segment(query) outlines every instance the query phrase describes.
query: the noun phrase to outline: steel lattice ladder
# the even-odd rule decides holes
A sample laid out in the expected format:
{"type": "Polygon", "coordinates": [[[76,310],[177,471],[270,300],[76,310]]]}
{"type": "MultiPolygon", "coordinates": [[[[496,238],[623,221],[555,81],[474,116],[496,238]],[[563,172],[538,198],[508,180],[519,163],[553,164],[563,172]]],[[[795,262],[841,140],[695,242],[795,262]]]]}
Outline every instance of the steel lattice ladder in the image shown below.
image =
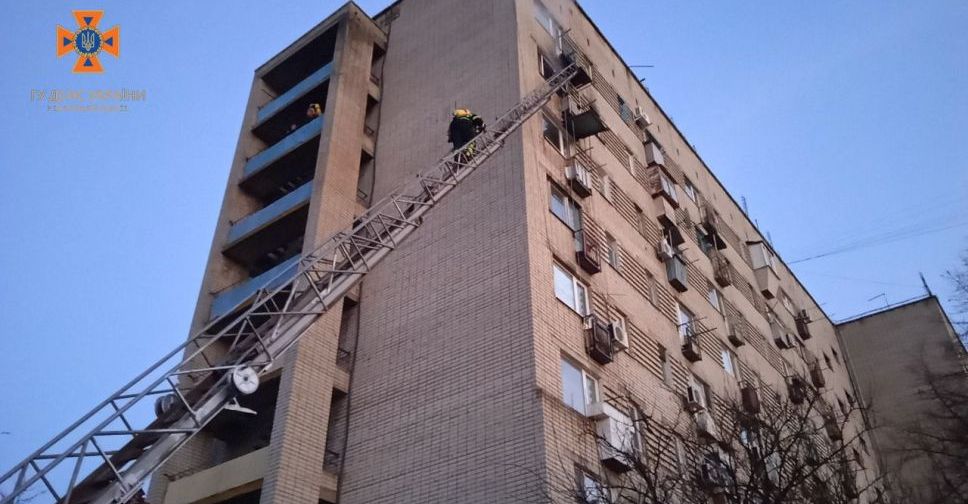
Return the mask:
{"type": "Polygon", "coordinates": [[[267,285],[279,286],[260,290],[251,298],[193,335],[5,474],[0,479],[0,504],[9,504],[37,489],[49,493],[54,502],[82,504],[125,503],[137,493],[147,478],[223,410],[237,405],[236,396],[254,391],[261,375],[268,373],[281,356],[298,341],[307,328],[348,292],[368,272],[422,224],[424,214],[502,147],[506,138],[585,69],[576,58],[565,57],[565,68],[544,82],[474,139],[476,151],[472,158],[453,152],[370,208],[349,230],[338,232],[267,285]],[[130,420],[135,407],[153,406],[157,417],[145,428],[135,428],[130,420]],[[229,348],[216,363],[209,358],[215,348],[229,348]],[[97,465],[89,472],[81,470],[84,461],[93,459],[97,465]],[[110,440],[124,439],[120,449],[107,449],[110,440]],[[292,277],[280,285],[277,281],[288,274],[292,277]]]}

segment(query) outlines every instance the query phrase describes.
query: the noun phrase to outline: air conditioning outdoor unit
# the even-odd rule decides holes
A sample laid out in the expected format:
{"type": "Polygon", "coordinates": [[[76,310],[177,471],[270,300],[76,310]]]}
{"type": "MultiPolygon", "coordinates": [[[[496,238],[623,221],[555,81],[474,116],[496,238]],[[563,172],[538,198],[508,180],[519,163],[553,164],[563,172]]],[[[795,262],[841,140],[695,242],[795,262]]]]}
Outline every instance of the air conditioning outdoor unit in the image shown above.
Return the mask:
{"type": "Polygon", "coordinates": [[[634,112],[633,119],[636,124],[643,128],[649,127],[652,123],[651,119],[642,107],[635,107],[634,112]]]}
{"type": "Polygon", "coordinates": [[[710,441],[714,441],[718,440],[719,432],[711,413],[708,411],[700,411],[695,415],[698,433],[703,437],[710,441]]]}
{"type": "Polygon", "coordinates": [[[617,321],[612,321],[611,328],[613,339],[613,345],[622,349],[628,349],[629,346],[627,333],[624,327],[617,321]]]}

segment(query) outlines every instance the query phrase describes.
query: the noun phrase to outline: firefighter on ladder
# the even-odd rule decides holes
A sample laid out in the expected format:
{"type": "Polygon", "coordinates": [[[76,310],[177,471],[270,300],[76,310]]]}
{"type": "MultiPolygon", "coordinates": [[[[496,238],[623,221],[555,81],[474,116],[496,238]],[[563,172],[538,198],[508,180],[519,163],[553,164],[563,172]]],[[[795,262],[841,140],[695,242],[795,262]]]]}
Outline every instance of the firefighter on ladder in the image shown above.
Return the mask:
{"type": "Polygon", "coordinates": [[[458,155],[458,161],[465,161],[473,157],[476,152],[476,143],[471,141],[479,134],[485,130],[484,120],[468,109],[457,109],[453,111],[453,116],[448,129],[448,140],[453,146],[453,150],[464,148],[458,155]]]}

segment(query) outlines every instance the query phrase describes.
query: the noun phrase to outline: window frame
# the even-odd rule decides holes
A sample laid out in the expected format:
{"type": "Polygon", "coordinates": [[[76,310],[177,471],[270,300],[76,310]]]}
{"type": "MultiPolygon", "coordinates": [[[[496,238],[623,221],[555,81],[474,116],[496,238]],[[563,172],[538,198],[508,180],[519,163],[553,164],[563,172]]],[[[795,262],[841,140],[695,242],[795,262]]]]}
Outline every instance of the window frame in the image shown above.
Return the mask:
{"type": "Polygon", "coordinates": [[[543,3],[538,0],[534,0],[533,4],[535,11],[534,18],[543,29],[556,40],[556,45],[563,32],[561,25],[557,22],[549,9],[543,3]]]}
{"type": "Polygon", "coordinates": [[[724,311],[722,292],[711,283],[707,281],[707,300],[716,310],[719,314],[724,315],[724,311]],[[713,297],[715,297],[715,302],[713,301],[713,297]]]}
{"type": "Polygon", "coordinates": [[[709,385],[704,381],[693,373],[689,372],[689,386],[690,386],[699,391],[700,404],[703,410],[710,411],[711,409],[711,399],[709,385]]]}
{"type": "Polygon", "coordinates": [[[607,232],[606,233],[606,261],[614,270],[622,270],[621,251],[621,245],[614,236],[607,232]]]}
{"type": "Polygon", "coordinates": [[[585,317],[591,313],[590,309],[589,288],[582,280],[558,262],[553,262],[553,288],[556,298],[571,309],[580,316],[585,317]],[[563,299],[558,295],[557,276],[558,271],[569,279],[571,286],[571,293],[575,306],[569,303],[569,300],[563,299]],[[581,296],[582,306],[579,306],[579,289],[582,293],[581,296]]]}
{"type": "Polygon", "coordinates": [[[680,343],[685,343],[687,337],[694,334],[695,330],[693,326],[696,320],[696,316],[694,312],[685,307],[682,303],[677,302],[677,328],[680,338],[680,343]],[[684,314],[686,319],[684,322],[683,318],[684,314]]]}
{"type": "Polygon", "coordinates": [[[564,404],[582,415],[586,415],[590,405],[600,400],[600,385],[597,378],[590,374],[581,366],[561,355],[560,374],[562,381],[561,394],[561,398],[564,404]],[[570,367],[572,371],[576,371],[580,379],[581,397],[583,402],[581,410],[577,409],[570,401],[566,394],[565,366],[570,367]],[[591,383],[594,387],[593,394],[589,394],[588,386],[591,383]]]}
{"type": "Polygon", "coordinates": [[[726,374],[735,379],[739,379],[739,369],[737,365],[737,357],[735,353],[725,345],[721,345],[721,364],[726,374]]]}
{"type": "Polygon", "coordinates": [[[658,344],[658,351],[663,383],[667,386],[672,387],[673,385],[673,379],[671,365],[667,348],[664,345],[658,344]]]}
{"type": "Polygon", "coordinates": [[[566,157],[566,146],[565,133],[558,121],[550,117],[548,113],[545,112],[541,114],[542,120],[542,136],[545,141],[555,149],[557,153],[563,157],[566,157]],[[549,127],[557,133],[557,146],[547,135],[547,134],[549,127]]]}
{"type": "Polygon", "coordinates": [[[550,182],[549,205],[549,209],[553,215],[566,225],[572,232],[576,232],[582,229],[583,217],[583,213],[581,205],[571,198],[568,192],[553,182],[550,182]],[[567,215],[561,215],[556,209],[555,202],[564,207],[562,211],[567,212],[567,215]]]}
{"type": "Polygon", "coordinates": [[[697,194],[697,190],[695,186],[688,177],[684,177],[683,190],[687,197],[695,203],[698,197],[697,194]]]}
{"type": "Polygon", "coordinates": [[[548,80],[556,74],[557,70],[553,64],[551,58],[547,57],[544,52],[539,49],[538,51],[538,70],[539,74],[544,80],[548,80]]]}

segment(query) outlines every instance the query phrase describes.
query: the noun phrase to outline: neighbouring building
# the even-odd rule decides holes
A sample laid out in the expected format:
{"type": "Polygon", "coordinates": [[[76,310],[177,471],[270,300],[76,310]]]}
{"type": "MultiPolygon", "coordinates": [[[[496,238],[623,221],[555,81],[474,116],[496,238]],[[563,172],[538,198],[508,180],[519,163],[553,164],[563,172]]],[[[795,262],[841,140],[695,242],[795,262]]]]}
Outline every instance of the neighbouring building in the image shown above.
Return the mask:
{"type": "MultiPolygon", "coordinates": [[[[845,347],[858,390],[865,403],[869,405],[873,439],[883,457],[883,469],[900,488],[899,492],[915,492],[911,502],[935,502],[939,496],[933,495],[932,477],[936,468],[910,433],[937,430],[935,414],[942,408],[940,396],[954,383],[964,391],[968,386],[967,361],[965,349],[948,317],[936,296],[929,296],[859,316],[838,324],[837,329],[845,347]]],[[[946,435],[938,429],[937,436],[946,435]]]]}
{"type": "MultiPolygon", "coordinates": [[[[193,322],[194,331],[244,300],[331,233],[351,224],[369,205],[449,150],[445,133],[454,106],[467,107],[488,119],[504,111],[562,66],[561,44],[577,46],[592,68],[586,81],[557,96],[506,143],[503,149],[428,216],[426,223],[338,306],[316,323],[291,353],[287,365],[241,403],[259,414],[226,412],[154,475],[149,498],[154,503],[269,503],[534,502],[554,477],[596,476],[601,462],[596,446],[580,440],[590,408],[616,397],[627,397],[659,423],[680,416],[688,400],[708,430],[726,402],[748,387],[767,405],[806,387],[818,389],[831,420],[841,414],[833,405],[856,396],[834,326],[578,4],[571,0],[400,0],[372,18],[350,2],[256,70],[193,322]],[[323,116],[307,121],[306,109],[320,103],[323,116]]],[[[848,478],[862,490],[877,477],[876,457],[858,447],[860,460],[848,478]]],[[[855,415],[841,437],[853,440],[864,427],[855,415]]]]}

